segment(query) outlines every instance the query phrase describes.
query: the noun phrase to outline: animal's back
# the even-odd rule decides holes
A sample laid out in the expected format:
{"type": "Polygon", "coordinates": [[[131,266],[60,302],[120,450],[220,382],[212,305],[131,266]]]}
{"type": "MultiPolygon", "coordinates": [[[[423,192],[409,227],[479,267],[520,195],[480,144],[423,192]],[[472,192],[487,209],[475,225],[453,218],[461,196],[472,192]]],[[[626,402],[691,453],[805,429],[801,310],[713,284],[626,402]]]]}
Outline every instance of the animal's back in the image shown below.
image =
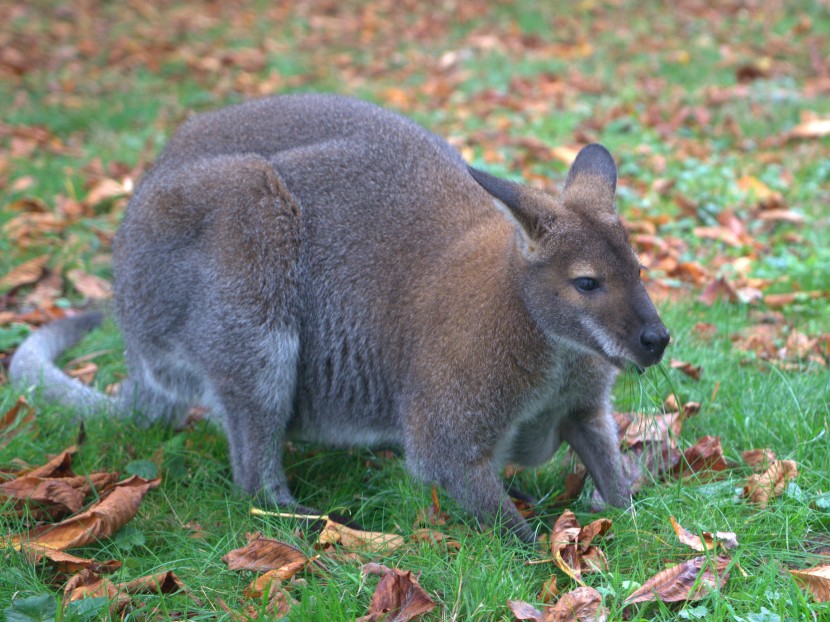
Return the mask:
{"type": "MultiPolygon", "coordinates": [[[[434,282],[446,256],[470,232],[494,220],[504,226],[489,197],[470,176],[460,155],[440,138],[402,116],[363,102],[338,96],[300,95],[267,98],[194,117],[177,132],[144,181],[148,187],[178,175],[186,168],[219,158],[254,153],[270,163],[300,207],[301,235],[298,277],[300,350],[295,428],[307,436],[328,442],[372,442],[398,439],[399,426],[392,421],[397,415],[412,348],[423,336],[423,324],[411,321],[414,295],[425,296],[424,282],[434,282]]],[[[181,303],[200,308],[211,304],[208,276],[178,288],[190,292],[181,303]]],[[[129,324],[147,321],[136,316],[129,324]]],[[[171,251],[166,247],[164,254],[169,262],[171,251]]]]}

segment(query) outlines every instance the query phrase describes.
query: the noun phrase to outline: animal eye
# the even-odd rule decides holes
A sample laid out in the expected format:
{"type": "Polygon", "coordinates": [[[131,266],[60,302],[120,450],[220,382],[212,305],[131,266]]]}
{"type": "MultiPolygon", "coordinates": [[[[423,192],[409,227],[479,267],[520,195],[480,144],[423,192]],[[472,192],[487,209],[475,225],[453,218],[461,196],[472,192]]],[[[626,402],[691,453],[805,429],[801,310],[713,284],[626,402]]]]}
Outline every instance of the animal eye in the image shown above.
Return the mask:
{"type": "Polygon", "coordinates": [[[588,277],[579,277],[574,280],[574,285],[579,291],[586,292],[593,291],[599,287],[599,283],[596,279],[588,277]]]}

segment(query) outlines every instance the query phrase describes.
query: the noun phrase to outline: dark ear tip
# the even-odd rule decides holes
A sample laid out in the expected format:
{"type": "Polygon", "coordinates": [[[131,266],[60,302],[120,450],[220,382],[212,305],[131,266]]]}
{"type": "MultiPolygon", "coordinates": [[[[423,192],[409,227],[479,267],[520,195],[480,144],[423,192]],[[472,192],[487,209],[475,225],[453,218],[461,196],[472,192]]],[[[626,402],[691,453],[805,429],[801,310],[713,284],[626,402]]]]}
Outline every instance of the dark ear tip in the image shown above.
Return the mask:
{"type": "Polygon", "coordinates": [[[606,147],[598,143],[592,143],[582,148],[579,152],[570,169],[566,186],[578,175],[585,174],[589,174],[598,175],[604,178],[610,183],[612,187],[616,187],[617,173],[616,164],[611,154],[606,147]]]}

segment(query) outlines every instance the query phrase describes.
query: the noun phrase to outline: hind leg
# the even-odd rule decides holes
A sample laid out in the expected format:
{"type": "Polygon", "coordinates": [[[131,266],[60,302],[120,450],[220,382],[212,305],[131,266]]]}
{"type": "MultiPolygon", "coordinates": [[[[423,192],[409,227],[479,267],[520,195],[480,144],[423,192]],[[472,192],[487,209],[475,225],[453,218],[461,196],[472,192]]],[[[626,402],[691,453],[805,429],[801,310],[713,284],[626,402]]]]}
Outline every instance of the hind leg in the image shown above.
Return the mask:
{"type": "Polygon", "coordinates": [[[299,347],[299,339],[294,331],[278,330],[270,333],[266,339],[247,340],[247,347],[239,349],[247,354],[244,360],[238,357],[232,364],[234,374],[211,372],[212,385],[211,389],[221,407],[222,417],[228,440],[235,484],[241,489],[270,505],[296,507],[296,502],[289,489],[282,464],[282,448],[288,424],[293,414],[299,347]]]}

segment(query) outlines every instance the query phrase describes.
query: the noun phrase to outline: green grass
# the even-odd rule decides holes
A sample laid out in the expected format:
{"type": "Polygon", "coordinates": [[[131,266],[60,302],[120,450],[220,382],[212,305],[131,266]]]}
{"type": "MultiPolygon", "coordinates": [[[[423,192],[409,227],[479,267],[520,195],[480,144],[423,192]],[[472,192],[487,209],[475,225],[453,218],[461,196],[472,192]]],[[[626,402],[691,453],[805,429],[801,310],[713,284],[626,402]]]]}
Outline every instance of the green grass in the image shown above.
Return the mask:
{"type": "MultiPolygon", "coordinates": [[[[782,139],[806,114],[830,116],[830,98],[808,93],[816,77],[815,58],[827,60],[830,17],[826,4],[803,0],[767,9],[661,9],[627,0],[620,3],[584,2],[460,3],[453,9],[346,1],[324,8],[302,1],[291,10],[269,2],[165,6],[83,3],[60,12],[43,0],[5,25],[13,45],[27,53],[22,76],[0,66],[0,188],[31,175],[33,186],[0,197],[0,231],[20,213],[19,199],[36,199],[57,215],[63,199],[84,200],[98,160],[103,170],[145,168],[186,114],[273,92],[324,90],[356,95],[397,108],[467,149],[480,166],[552,188],[563,181],[566,165],[528,154],[516,139],[529,136],[551,146],[596,140],[608,145],[620,165],[619,209],[632,223],[666,214],[655,233],[675,246],[680,261],[696,261],[731,279],[746,256],[751,278],[779,280],[764,291],[830,290],[830,232],[826,207],[830,198],[829,139],[795,142],[782,139]],[[762,225],[752,218],[754,201],[736,182],[747,175],[782,193],[787,206],[805,217],[805,225],[762,225]],[[714,225],[729,211],[743,221],[757,246],[735,248],[694,236],[694,228],[714,225]],[[769,70],[742,93],[713,104],[713,92],[737,87],[736,68],[754,63],[769,70]],[[50,139],[20,156],[10,130],[42,128],[50,139]],[[665,177],[676,181],[671,194],[662,197],[651,185],[665,177]],[[677,207],[677,193],[695,202],[692,212],[677,207]],[[689,115],[667,130],[664,126],[685,106],[689,115]],[[252,49],[260,56],[249,66],[244,58],[252,49]]],[[[621,411],[656,412],[668,395],[703,404],[700,413],[685,422],[679,444],[685,449],[703,435],[720,436],[726,457],[739,464],[744,449],[767,447],[799,464],[799,478],[764,511],[735,495],[751,471],[738,465],[716,481],[660,481],[637,495],[632,512],[609,511],[614,537],[601,543],[611,570],[585,576],[586,583],[602,591],[612,620],[621,618],[625,596],[654,573],[696,555],[675,540],[670,515],[691,531],[736,531],[739,543],[725,589],[694,603],[636,605],[627,609],[634,620],[823,620],[830,611],[798,587],[787,570],[826,563],[830,514],[825,496],[830,487],[830,372],[813,362],[786,371],[736,347],[735,336],[757,322],[764,303],[699,303],[700,285],[680,284],[682,294],[659,307],[674,339],[667,356],[703,366],[699,383],[664,365],[643,375],[624,374],[617,385],[616,405],[621,411]],[[704,341],[693,328],[701,321],[718,327],[711,341],[704,341]]],[[[157,426],[143,431],[130,422],[91,419],[74,465],[76,473],[123,469],[134,460],[152,460],[162,472],[163,485],[146,496],[137,517],[116,536],[72,553],[125,562],[115,580],[127,580],[162,570],[174,570],[202,604],[180,594],[142,597],[137,618],[159,606],[162,618],[180,614],[197,619],[230,619],[219,599],[240,612],[248,603],[241,594],[253,574],[230,572],[220,558],[255,530],[311,551],[292,520],[251,517],[249,501],[233,491],[226,440],[206,421],[183,433],[157,426]]],[[[551,566],[525,564],[541,554],[482,530],[439,490],[441,505],[452,517],[443,529],[463,544],[456,555],[418,544],[368,559],[414,571],[439,607],[426,620],[511,620],[506,599],[535,601],[545,579],[557,572],[562,592],[576,586],[551,566]]],[[[367,529],[411,535],[418,511],[431,503],[430,488],[409,479],[400,460],[382,452],[333,450],[300,445],[286,457],[289,480],[300,500],[321,510],[349,514],[367,529]]],[[[0,275],[34,256],[50,254],[49,268],[62,274],[75,267],[109,279],[110,238],[122,216],[122,203],[108,203],[51,233],[33,234],[28,244],[0,234],[0,275]]],[[[292,620],[350,620],[365,614],[377,579],[360,577],[359,565],[330,561],[328,577],[305,576],[306,585],[293,588],[292,620]]],[[[38,403],[38,425],[0,449],[0,470],[16,459],[38,464],[77,440],[80,428],[62,408],[38,403]]],[[[0,550],[0,609],[39,594],[56,603],[63,584],[48,566],[33,567],[10,549],[0,550]]],[[[66,354],[62,362],[100,349],[98,387],[117,382],[126,372],[117,328],[110,322],[66,354]]],[[[815,336],[830,334],[827,298],[795,302],[781,310],[790,328],[815,336]]],[[[559,457],[543,468],[518,474],[518,482],[527,492],[550,500],[562,491],[564,468],[559,457]]],[[[66,620],[98,619],[105,605],[94,602],[59,610],[66,620]]],[[[27,333],[25,325],[0,325],[0,350],[9,353],[27,333]]],[[[571,506],[582,523],[590,521],[590,487],[571,506]]],[[[4,535],[22,530],[26,520],[1,513],[0,526],[4,535]]],[[[83,298],[65,281],[57,304],[80,306],[83,298]]],[[[27,311],[26,285],[0,311],[27,311]]],[[[12,406],[19,394],[0,384],[0,412],[12,406]]],[[[540,520],[551,526],[561,510],[542,505],[540,520]]],[[[656,265],[648,278],[672,282],[656,265]]]]}

